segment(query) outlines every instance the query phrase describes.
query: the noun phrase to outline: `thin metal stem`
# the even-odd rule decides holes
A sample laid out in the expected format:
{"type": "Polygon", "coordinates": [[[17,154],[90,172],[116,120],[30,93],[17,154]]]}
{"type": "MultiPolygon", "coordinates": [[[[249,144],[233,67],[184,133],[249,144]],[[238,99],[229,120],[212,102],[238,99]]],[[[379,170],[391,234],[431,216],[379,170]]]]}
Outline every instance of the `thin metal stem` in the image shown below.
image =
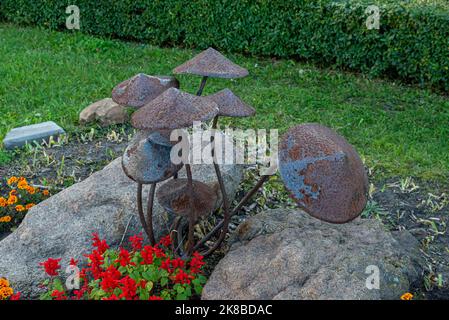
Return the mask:
{"type": "Polygon", "coordinates": [[[152,245],[155,245],[156,243],[154,235],[153,224],[153,208],[155,192],[156,187],[156,183],[152,183],[150,189],[148,196],[147,213],[148,220],[149,238],[149,239],[152,245]]]}
{"type": "Polygon", "coordinates": [[[150,238],[150,234],[147,223],[145,219],[144,211],[143,210],[142,197],[142,193],[143,185],[140,183],[138,183],[137,194],[137,206],[140,220],[143,228],[148,237],[150,238]]]}
{"type": "Polygon", "coordinates": [[[182,234],[182,230],[181,232],[182,226],[181,224],[182,216],[177,216],[174,221],[173,226],[171,229],[172,251],[178,256],[183,256],[184,254],[183,250],[182,249],[182,240],[181,238],[182,234]],[[180,253],[177,252],[180,251],[180,253]]]}
{"type": "Polygon", "coordinates": [[[199,90],[198,90],[196,95],[199,96],[201,96],[204,88],[206,84],[208,77],[206,76],[204,76],[201,81],[200,87],[199,90]]]}
{"type": "MultiPolygon", "coordinates": [[[[233,216],[248,202],[263,185],[267,180],[268,180],[269,176],[262,176],[258,181],[256,185],[251,189],[239,203],[232,211],[229,216],[230,219],[233,216]]],[[[224,220],[221,220],[214,228],[197,243],[193,249],[194,251],[197,250],[207,241],[219,230],[220,230],[225,222],[224,220]]]]}
{"type": "MultiPolygon", "coordinates": [[[[214,137],[211,137],[212,147],[212,156],[214,160],[214,167],[222,196],[224,214],[224,218],[221,224],[220,228],[222,229],[220,235],[218,239],[215,243],[203,256],[207,256],[217,249],[224,239],[227,233],[230,219],[230,207],[229,202],[221,173],[219,166],[216,161],[214,149],[215,149],[215,141],[214,137]]],[[[213,130],[216,130],[219,116],[218,115],[214,117],[212,127],[213,130]]],[[[195,245],[194,250],[200,245],[206,241],[202,242],[204,237],[199,243],[195,245]]]]}
{"type": "Polygon", "coordinates": [[[217,116],[219,115],[215,116],[213,120],[212,129],[217,129],[218,120],[219,116],[217,116]]]}
{"type": "Polygon", "coordinates": [[[224,218],[222,222],[222,227],[220,235],[218,239],[212,247],[205,253],[204,252],[204,256],[208,256],[209,255],[218,248],[225,238],[228,231],[229,224],[230,220],[230,216],[229,199],[228,199],[223,180],[219,167],[218,163],[214,163],[214,166],[217,177],[222,195],[223,206],[224,214],[223,212],[224,218]]]}
{"type": "Polygon", "coordinates": [[[231,214],[231,216],[234,215],[248,202],[257,192],[269,178],[271,176],[265,175],[259,179],[257,183],[244,197],[239,203],[233,210],[231,214]]]}
{"type": "Polygon", "coordinates": [[[196,221],[194,206],[194,197],[193,182],[191,168],[190,164],[185,164],[186,171],[187,177],[187,184],[189,200],[190,209],[189,220],[188,243],[187,244],[187,255],[191,255],[194,244],[193,242],[194,240],[194,226],[196,221]]]}

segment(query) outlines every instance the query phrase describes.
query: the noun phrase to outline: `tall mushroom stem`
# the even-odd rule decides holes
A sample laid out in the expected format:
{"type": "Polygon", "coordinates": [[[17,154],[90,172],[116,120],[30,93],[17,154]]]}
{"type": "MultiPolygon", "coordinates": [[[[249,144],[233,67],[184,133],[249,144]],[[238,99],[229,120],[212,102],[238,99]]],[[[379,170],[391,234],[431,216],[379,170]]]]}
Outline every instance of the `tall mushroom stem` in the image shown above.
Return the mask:
{"type": "MultiPolygon", "coordinates": [[[[212,147],[212,151],[211,151],[214,163],[214,167],[222,196],[223,206],[224,214],[223,212],[224,218],[220,227],[222,229],[219,237],[215,244],[204,253],[204,256],[207,256],[217,249],[222,242],[225,238],[227,233],[230,219],[230,208],[229,201],[224,184],[220,169],[217,163],[214,150],[215,148],[215,139],[211,136],[212,147]]],[[[201,82],[200,87],[197,93],[197,96],[201,96],[206,83],[208,77],[204,76],[201,82]]],[[[219,115],[216,115],[213,120],[212,129],[215,131],[217,127],[219,115]]],[[[188,254],[192,253],[193,249],[198,247],[197,243],[190,251],[190,225],[189,228],[189,247],[188,254]]],[[[201,240],[200,240],[200,243],[205,243],[201,240]]]]}
{"type": "Polygon", "coordinates": [[[204,76],[201,81],[200,87],[199,90],[198,90],[196,95],[199,96],[201,96],[204,88],[206,84],[208,77],[206,76],[204,76]]]}
{"type": "Polygon", "coordinates": [[[150,189],[148,196],[147,212],[148,222],[148,236],[151,244],[154,246],[156,243],[154,235],[153,222],[153,208],[155,192],[156,187],[156,183],[152,183],[150,189]]]}
{"type": "MultiPolygon", "coordinates": [[[[230,214],[230,207],[229,200],[219,166],[216,160],[216,156],[214,150],[215,148],[214,137],[211,137],[212,147],[212,155],[214,163],[214,167],[222,196],[223,206],[223,213],[224,217],[220,225],[215,231],[214,233],[220,229],[221,231],[219,237],[213,246],[206,251],[203,255],[207,256],[217,249],[224,240],[228,231],[229,224],[231,215],[230,214]]],[[[217,115],[213,120],[212,129],[215,131],[217,128],[218,120],[219,116],[217,115]]],[[[208,239],[203,239],[199,243],[195,245],[194,250],[196,250],[201,244],[205,243],[208,239]]]]}
{"type": "Polygon", "coordinates": [[[222,194],[223,199],[222,200],[223,202],[224,218],[222,222],[222,227],[220,235],[218,239],[212,247],[203,254],[204,256],[208,256],[209,255],[218,248],[225,238],[228,231],[229,224],[230,220],[230,216],[229,199],[228,199],[224,184],[218,164],[214,162],[214,166],[220,187],[222,194]]]}
{"type": "Polygon", "coordinates": [[[145,232],[149,238],[150,240],[150,233],[145,217],[143,209],[142,198],[142,191],[143,187],[142,183],[138,183],[137,194],[137,206],[140,220],[142,225],[145,232]]]}
{"type": "Polygon", "coordinates": [[[187,255],[189,256],[192,254],[194,245],[194,226],[196,221],[194,206],[194,195],[193,182],[191,168],[190,164],[185,164],[187,177],[187,183],[189,202],[190,207],[189,222],[188,240],[187,247],[187,255]]]}

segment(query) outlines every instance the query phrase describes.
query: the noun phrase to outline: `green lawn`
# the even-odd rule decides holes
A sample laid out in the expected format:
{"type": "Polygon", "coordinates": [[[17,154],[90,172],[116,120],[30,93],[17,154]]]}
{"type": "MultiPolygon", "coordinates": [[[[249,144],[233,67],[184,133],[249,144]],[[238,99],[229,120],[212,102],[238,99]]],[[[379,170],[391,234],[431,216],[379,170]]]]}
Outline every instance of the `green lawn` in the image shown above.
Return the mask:
{"type": "MultiPolygon", "coordinates": [[[[333,70],[322,70],[307,64],[286,60],[275,60],[228,55],[231,59],[247,68],[251,72],[249,77],[237,80],[212,80],[205,90],[206,95],[227,86],[258,110],[255,118],[231,121],[233,126],[264,128],[279,128],[282,133],[289,127],[304,122],[318,122],[333,128],[343,135],[354,145],[370,167],[381,176],[408,176],[446,181],[449,177],[449,99],[425,90],[403,86],[388,81],[372,80],[360,76],[333,70]]],[[[77,120],[79,112],[90,103],[108,96],[115,84],[139,72],[151,74],[171,74],[172,69],[193,56],[197,52],[179,49],[163,49],[147,45],[100,39],[76,33],[61,33],[32,28],[24,28],[0,24],[0,140],[13,127],[51,120],[57,122],[70,132],[77,129],[77,120]]],[[[182,76],[183,91],[194,92],[201,78],[193,76],[182,76]]],[[[6,152],[0,152],[0,159],[5,159],[6,152]]]]}

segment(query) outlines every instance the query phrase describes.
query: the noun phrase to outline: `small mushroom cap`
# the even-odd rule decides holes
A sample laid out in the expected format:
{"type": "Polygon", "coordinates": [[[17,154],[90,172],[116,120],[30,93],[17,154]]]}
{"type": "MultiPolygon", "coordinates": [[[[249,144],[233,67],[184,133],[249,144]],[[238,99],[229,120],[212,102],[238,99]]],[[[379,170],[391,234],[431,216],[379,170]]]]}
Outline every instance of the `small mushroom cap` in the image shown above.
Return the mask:
{"type": "Polygon", "coordinates": [[[206,98],[212,100],[218,105],[219,111],[218,116],[238,117],[242,117],[253,116],[255,113],[255,109],[245,103],[237,96],[230,90],[226,88],[212,95],[206,96],[206,98]]]}
{"type": "Polygon", "coordinates": [[[247,76],[249,74],[247,70],[239,66],[228,59],[219,52],[212,48],[208,48],[208,49],[200,53],[192,59],[177,67],[173,71],[174,74],[193,74],[203,76],[219,78],[239,78],[247,76]]]}
{"type": "Polygon", "coordinates": [[[162,93],[162,94],[134,113],[131,118],[131,122],[132,126],[138,129],[155,131],[162,130],[183,128],[190,127],[194,121],[208,121],[217,115],[218,111],[218,107],[216,103],[203,97],[199,97],[179,90],[175,88],[171,88],[162,93]]]}
{"type": "MultiPolygon", "coordinates": [[[[190,204],[190,198],[187,185],[187,179],[181,178],[174,179],[167,182],[158,189],[157,196],[158,201],[163,208],[169,212],[178,215],[188,217],[191,211],[190,204]]],[[[211,187],[204,183],[194,180],[193,183],[194,213],[195,222],[199,217],[206,216],[213,212],[217,199],[217,195],[211,187]]]]}
{"type": "Polygon", "coordinates": [[[129,178],[139,183],[148,184],[163,181],[171,177],[182,168],[182,164],[176,165],[171,162],[170,154],[171,148],[166,146],[153,143],[146,138],[130,144],[126,149],[122,158],[122,166],[125,173],[129,178]]]}
{"type": "Polygon", "coordinates": [[[117,85],[112,92],[112,98],[117,104],[138,108],[143,106],[158,96],[167,89],[171,87],[179,88],[179,82],[174,77],[162,76],[151,76],[141,73],[140,73],[117,85]]]}

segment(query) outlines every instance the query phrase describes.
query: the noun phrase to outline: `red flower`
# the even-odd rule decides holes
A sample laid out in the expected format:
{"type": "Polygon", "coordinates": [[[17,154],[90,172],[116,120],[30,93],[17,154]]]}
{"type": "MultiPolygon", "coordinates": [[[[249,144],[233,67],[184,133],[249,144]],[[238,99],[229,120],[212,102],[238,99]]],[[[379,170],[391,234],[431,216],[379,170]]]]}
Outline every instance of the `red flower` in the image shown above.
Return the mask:
{"type": "Polygon", "coordinates": [[[93,233],[92,242],[92,246],[98,249],[98,251],[102,254],[109,248],[108,243],[107,245],[106,240],[101,240],[98,235],[97,233],[93,233]]]}
{"type": "Polygon", "coordinates": [[[185,267],[184,266],[185,262],[181,258],[177,258],[173,260],[172,259],[171,264],[174,269],[179,268],[185,267]]]}
{"type": "Polygon", "coordinates": [[[55,298],[55,300],[67,300],[67,296],[66,296],[64,291],[61,291],[55,290],[51,293],[51,297],[55,298]]]}
{"type": "Polygon", "coordinates": [[[50,258],[46,261],[39,264],[44,267],[45,272],[50,276],[58,276],[58,270],[62,267],[59,265],[59,261],[62,259],[54,259],[50,258]]]}
{"type": "Polygon", "coordinates": [[[203,260],[203,256],[201,256],[198,252],[194,252],[193,255],[193,256],[189,264],[191,273],[198,273],[202,267],[205,263],[203,260]]]}
{"type": "Polygon", "coordinates": [[[186,273],[181,269],[180,268],[174,279],[174,282],[177,283],[186,284],[190,284],[191,281],[190,280],[194,277],[186,273]]]}
{"type": "MultiPolygon", "coordinates": [[[[88,264],[92,273],[94,279],[98,279],[101,275],[102,271],[102,269],[101,265],[103,264],[104,260],[103,256],[101,255],[99,251],[95,250],[89,255],[87,255],[87,257],[90,261],[88,264]]],[[[85,273],[82,274],[85,275],[85,273]]]]}
{"type": "Polygon", "coordinates": [[[121,277],[121,273],[113,266],[109,266],[106,270],[106,271],[101,273],[102,280],[100,284],[102,289],[105,291],[111,291],[116,288],[118,287],[118,281],[121,277]]]}
{"type": "Polygon", "coordinates": [[[115,262],[120,264],[122,266],[126,266],[131,265],[135,266],[135,262],[131,262],[130,254],[126,249],[120,248],[119,259],[118,258],[115,262]]]}
{"type": "Polygon", "coordinates": [[[145,246],[141,252],[141,257],[142,255],[143,261],[140,263],[149,265],[153,264],[153,258],[154,248],[151,246],[145,246]]]}
{"type": "Polygon", "coordinates": [[[166,257],[166,256],[163,250],[160,248],[156,246],[154,248],[154,252],[157,258],[159,258],[166,257]]]}
{"type": "Polygon", "coordinates": [[[77,266],[78,262],[78,260],[76,260],[73,258],[71,258],[69,265],[72,266],[77,266]]]}
{"type": "Polygon", "coordinates": [[[112,296],[105,298],[107,297],[101,299],[104,300],[106,301],[107,300],[113,301],[114,300],[119,300],[119,298],[114,294],[110,295],[112,296]]]}
{"type": "Polygon", "coordinates": [[[137,285],[141,288],[144,289],[146,286],[148,282],[145,280],[140,280],[139,284],[137,285]]]}
{"type": "Polygon", "coordinates": [[[120,298],[124,298],[127,300],[133,300],[136,296],[136,292],[137,288],[135,280],[134,280],[128,276],[127,276],[119,280],[119,285],[122,292],[119,297],[120,298]]]}
{"type": "MultiPolygon", "coordinates": [[[[80,290],[74,290],[73,292],[74,296],[73,299],[76,300],[80,300],[84,297],[85,293],[90,291],[89,288],[88,283],[86,280],[80,290]]],[[[84,270],[83,268],[81,272],[85,272],[85,268],[84,270]]]]}
{"type": "Polygon", "coordinates": [[[163,300],[161,297],[153,295],[154,296],[150,296],[149,299],[150,300],[163,300]]]}
{"type": "Polygon", "coordinates": [[[87,281],[87,271],[84,267],[83,270],[82,268],[79,275],[82,280],[87,281]]]}
{"type": "Polygon", "coordinates": [[[166,236],[161,238],[160,240],[160,244],[166,247],[169,247],[170,246],[172,241],[171,240],[170,234],[166,236]]]}
{"type": "Polygon", "coordinates": [[[131,236],[129,239],[130,243],[131,242],[133,249],[137,251],[142,249],[143,238],[141,234],[137,234],[139,235],[131,236]]]}
{"type": "Polygon", "coordinates": [[[167,260],[162,261],[160,268],[163,269],[167,270],[170,274],[172,272],[171,265],[171,263],[170,258],[165,259],[167,260]]]}
{"type": "Polygon", "coordinates": [[[74,290],[73,292],[75,296],[74,298],[75,300],[79,300],[83,297],[85,292],[86,292],[86,287],[85,289],[84,287],[79,290],[74,290]]]}
{"type": "Polygon", "coordinates": [[[10,296],[10,299],[11,301],[15,301],[20,300],[21,296],[21,293],[19,292],[16,293],[10,296]]]}

